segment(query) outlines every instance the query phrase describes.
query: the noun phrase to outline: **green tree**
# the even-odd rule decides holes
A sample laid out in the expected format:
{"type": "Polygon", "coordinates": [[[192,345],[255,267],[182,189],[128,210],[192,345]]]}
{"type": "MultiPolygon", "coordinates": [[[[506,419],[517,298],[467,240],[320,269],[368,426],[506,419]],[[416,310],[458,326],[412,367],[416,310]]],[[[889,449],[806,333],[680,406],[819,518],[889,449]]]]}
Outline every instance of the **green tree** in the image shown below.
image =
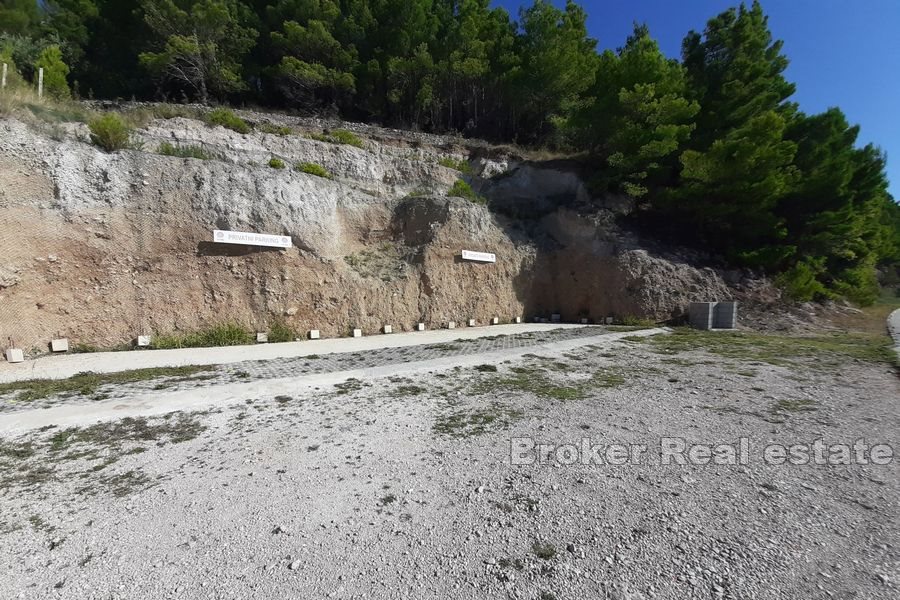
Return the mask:
{"type": "Polygon", "coordinates": [[[219,97],[246,88],[241,76],[242,60],[255,43],[257,30],[243,25],[247,17],[243,6],[235,0],[182,0],[176,4],[175,0],[145,0],[143,4],[146,22],[155,34],[161,47],[160,51],[140,53],[140,59],[161,85],[170,84],[190,91],[203,103],[208,103],[211,94],[219,97]]]}
{"type": "Polygon", "coordinates": [[[783,41],[774,41],[768,27],[768,20],[758,1],[754,0],[750,9],[743,3],[736,9],[732,8],[711,19],[702,36],[692,30],[682,43],[683,60],[691,85],[692,94],[701,106],[691,144],[695,149],[705,149],[732,130],[743,126],[754,117],[770,110],[785,111],[791,108],[785,101],[795,92],[795,86],[784,78],[783,74],[790,61],[782,53],[783,41]]]}
{"type": "Polygon", "coordinates": [[[52,45],[45,48],[41,53],[34,65],[35,70],[43,68],[44,72],[43,84],[45,92],[51,96],[58,99],[69,98],[71,94],[67,80],[70,69],[62,59],[62,53],[59,46],[52,45]]]}
{"type": "Polygon", "coordinates": [[[651,189],[668,182],[671,172],[677,161],[677,154],[689,137],[694,126],[692,120],[699,110],[699,104],[687,99],[684,71],[679,63],[664,56],[646,26],[636,26],[633,33],[617,53],[606,51],[600,58],[596,81],[591,92],[592,100],[572,121],[578,146],[588,149],[601,160],[601,174],[598,179],[602,189],[625,192],[634,197],[644,196],[651,189]]]}
{"type": "Polygon", "coordinates": [[[324,104],[345,99],[355,91],[355,78],[353,72],[357,65],[356,48],[351,44],[345,46],[335,36],[335,28],[342,14],[337,6],[328,0],[320,0],[291,15],[298,20],[283,21],[282,30],[271,33],[273,45],[281,58],[273,72],[279,88],[289,101],[306,104],[324,104]]]}
{"type": "MultiPolygon", "coordinates": [[[[551,127],[562,122],[581,106],[583,95],[593,84],[597,66],[596,41],[587,36],[585,11],[572,0],[567,0],[565,10],[558,9],[546,0],[535,0],[532,6],[523,10],[520,15],[521,34],[518,39],[518,49],[522,67],[516,74],[517,109],[521,119],[519,126],[528,128],[532,140],[548,133],[551,127]]],[[[521,128],[517,133],[526,134],[521,128]]]]}
{"type": "Polygon", "coordinates": [[[40,15],[38,4],[35,0],[0,0],[0,33],[4,33],[20,35],[30,35],[36,28],[40,20],[40,15]]]}

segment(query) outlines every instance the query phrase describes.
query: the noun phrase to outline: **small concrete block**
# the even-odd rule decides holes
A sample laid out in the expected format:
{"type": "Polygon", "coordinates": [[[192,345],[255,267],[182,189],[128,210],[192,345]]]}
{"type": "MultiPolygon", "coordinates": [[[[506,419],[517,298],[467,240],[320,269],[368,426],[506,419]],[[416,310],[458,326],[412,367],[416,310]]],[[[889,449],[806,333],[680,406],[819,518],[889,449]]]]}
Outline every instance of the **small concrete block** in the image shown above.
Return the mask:
{"type": "Polygon", "coordinates": [[[310,330],[308,335],[310,340],[315,340],[320,339],[320,330],[310,330]]]}
{"type": "Polygon", "coordinates": [[[585,325],[589,323],[589,319],[587,318],[582,318],[580,323],[585,325]]]}
{"type": "Polygon", "coordinates": [[[258,332],[256,335],[256,342],[259,343],[267,343],[268,341],[268,334],[264,332],[258,332]]]}
{"type": "Polygon", "coordinates": [[[546,318],[541,318],[539,323],[546,324],[550,322],[550,320],[546,318]]]}
{"type": "Polygon", "coordinates": [[[424,323],[418,323],[416,327],[416,330],[419,331],[425,331],[426,328],[424,323]]]}
{"type": "Polygon", "coordinates": [[[11,363],[17,363],[24,362],[24,354],[22,349],[11,348],[6,350],[6,360],[11,363]]]}
{"type": "Polygon", "coordinates": [[[692,302],[689,307],[689,323],[692,328],[703,330],[711,330],[714,326],[715,302],[692,302]]]}
{"type": "Polygon", "coordinates": [[[456,327],[456,323],[453,321],[449,321],[447,324],[447,329],[455,329],[456,327]]]}
{"type": "Polygon", "coordinates": [[[51,348],[52,352],[66,352],[69,350],[69,346],[68,339],[64,338],[56,339],[51,341],[51,348]]]}
{"type": "Polygon", "coordinates": [[[561,315],[559,314],[552,314],[551,317],[551,322],[554,323],[560,323],[561,321],[561,315]]]}
{"type": "Polygon", "coordinates": [[[362,330],[357,328],[352,330],[352,337],[357,338],[363,337],[362,336],[362,330]]]}
{"type": "Polygon", "coordinates": [[[469,319],[468,322],[468,326],[471,327],[475,327],[476,325],[476,320],[474,319],[469,319]]]}
{"type": "Polygon", "coordinates": [[[515,317],[514,319],[514,323],[517,324],[521,324],[522,322],[522,318],[520,317],[515,317]]]}
{"type": "Polygon", "coordinates": [[[141,335],[137,337],[135,342],[137,347],[149,347],[151,344],[151,336],[147,335],[141,335]]]}
{"type": "Polygon", "coordinates": [[[735,329],[737,318],[737,302],[729,301],[731,302],[720,302],[716,303],[713,312],[713,328],[720,329],[735,329]]]}
{"type": "Polygon", "coordinates": [[[383,333],[386,334],[391,334],[393,330],[391,325],[385,325],[383,328],[383,333]]]}
{"type": "Polygon", "coordinates": [[[609,325],[612,325],[614,322],[614,317],[610,316],[609,316],[605,318],[605,323],[609,325]]]}
{"type": "Polygon", "coordinates": [[[491,324],[494,325],[498,325],[500,321],[498,317],[494,317],[493,319],[492,317],[491,324]]]}

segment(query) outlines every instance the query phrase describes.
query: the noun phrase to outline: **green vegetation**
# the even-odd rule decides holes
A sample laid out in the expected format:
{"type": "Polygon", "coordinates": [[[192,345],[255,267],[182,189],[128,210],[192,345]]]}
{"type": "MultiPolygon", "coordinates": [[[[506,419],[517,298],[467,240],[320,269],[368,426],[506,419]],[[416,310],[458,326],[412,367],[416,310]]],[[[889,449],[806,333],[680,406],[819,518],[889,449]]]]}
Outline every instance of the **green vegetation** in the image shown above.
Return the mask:
{"type": "MultiPolygon", "coordinates": [[[[900,282],[900,208],[888,194],[884,152],[872,145],[859,145],[860,132],[838,108],[807,115],[793,100],[795,86],[784,76],[789,62],[758,1],[715,14],[702,32],[687,32],[680,61],[665,57],[647,27],[638,25],[617,51],[600,52],[586,31],[587,12],[573,0],[560,7],[546,0],[533,0],[516,17],[486,1],[352,0],[314,2],[225,0],[58,0],[36,3],[14,0],[0,8],[0,56],[12,66],[11,91],[34,89],[36,65],[44,66],[49,95],[66,96],[66,90],[103,98],[162,96],[201,102],[226,101],[310,110],[418,130],[460,132],[497,141],[521,143],[557,156],[578,156],[592,176],[595,195],[624,194],[641,199],[643,209],[634,216],[648,232],[715,253],[732,265],[751,267],[773,275],[789,295],[800,300],[844,297],[868,305],[879,297],[876,272],[900,282]]],[[[225,108],[209,113],[209,121],[247,134],[251,127],[225,108]]],[[[310,136],[331,143],[365,145],[353,132],[338,130],[310,136]]],[[[0,112],[7,115],[13,108],[13,95],[3,95],[0,112]]],[[[119,149],[129,142],[121,137],[97,145],[119,149]]],[[[453,194],[481,202],[460,184],[453,194]]],[[[463,163],[441,162],[465,172],[463,163]]],[[[585,5],[602,12],[598,2],[585,5]]]]}
{"type": "Polygon", "coordinates": [[[199,331],[190,333],[172,334],[153,336],[152,341],[152,347],[158,349],[189,348],[228,346],[250,344],[254,342],[255,337],[248,329],[236,323],[224,323],[199,331]]]}
{"type": "Polygon", "coordinates": [[[706,332],[685,328],[677,328],[669,335],[623,338],[629,341],[648,345],[654,352],[673,355],[696,350],[701,350],[729,358],[739,359],[746,362],[754,362],[785,366],[804,365],[812,367],[837,365],[852,359],[894,365],[895,361],[890,339],[882,333],[876,334],[856,332],[798,337],[783,335],[736,332],[706,332]]]}
{"type": "Polygon", "coordinates": [[[333,175],[323,167],[315,163],[304,162],[302,163],[298,163],[295,168],[301,172],[320,177],[328,179],[333,179],[333,175]]]}
{"type": "Polygon", "coordinates": [[[269,160],[268,165],[269,167],[274,169],[281,170],[286,168],[284,161],[276,157],[274,157],[269,160]]]}
{"type": "Polygon", "coordinates": [[[34,66],[35,70],[42,68],[44,69],[44,76],[43,80],[44,92],[56,99],[68,99],[71,95],[67,79],[70,69],[63,60],[62,51],[58,45],[49,45],[42,50],[34,66]]]}
{"type": "Polygon", "coordinates": [[[450,157],[446,157],[438,160],[439,165],[459,171],[464,174],[471,174],[472,170],[468,161],[464,159],[456,160],[450,157]]]}
{"type": "Polygon", "coordinates": [[[187,366],[183,367],[171,367],[151,368],[111,373],[101,373],[85,372],[66,379],[34,379],[0,384],[0,396],[16,392],[15,400],[19,402],[28,402],[59,395],[79,395],[89,397],[97,397],[101,387],[109,385],[119,385],[152,380],[177,378],[181,380],[190,379],[194,376],[216,370],[214,366],[187,366]]]}
{"type": "Polygon", "coordinates": [[[212,111],[206,115],[206,122],[210,125],[216,125],[221,126],[241,134],[248,134],[251,130],[250,125],[245,121],[236,115],[229,109],[220,108],[212,111]]]}
{"type": "Polygon", "coordinates": [[[484,433],[493,428],[506,428],[513,422],[523,417],[524,413],[520,410],[511,408],[505,405],[495,402],[489,406],[481,408],[468,408],[453,410],[440,414],[436,419],[432,429],[437,433],[461,438],[479,435],[484,433]]]}
{"type": "Polygon", "coordinates": [[[351,131],[340,129],[331,132],[330,136],[338,144],[350,145],[359,148],[364,148],[364,141],[351,131]]]}
{"type": "Polygon", "coordinates": [[[168,142],[162,142],[158,148],[157,152],[162,155],[184,158],[192,158],[202,160],[209,160],[214,157],[200,145],[174,145],[168,142]]]}
{"type": "Polygon", "coordinates": [[[363,140],[353,133],[349,131],[340,129],[321,134],[315,133],[308,134],[308,137],[317,141],[335,144],[342,144],[351,145],[360,148],[364,148],[364,144],[363,140]]]}
{"type": "Polygon", "coordinates": [[[469,184],[462,180],[457,180],[447,193],[447,197],[458,197],[466,199],[476,204],[485,205],[487,204],[487,200],[483,197],[474,192],[474,191],[469,184]]]}
{"type": "Polygon", "coordinates": [[[292,134],[293,130],[289,127],[276,125],[269,123],[263,123],[258,126],[258,130],[263,133],[281,136],[286,136],[292,134]]]}
{"type": "Polygon", "coordinates": [[[276,343],[291,342],[295,340],[297,336],[297,332],[284,321],[279,319],[272,323],[268,332],[268,341],[272,343],[276,343]]]}
{"type": "Polygon", "coordinates": [[[103,149],[108,152],[113,152],[131,147],[131,128],[117,113],[107,113],[103,115],[91,120],[89,124],[91,142],[95,145],[103,149]]]}

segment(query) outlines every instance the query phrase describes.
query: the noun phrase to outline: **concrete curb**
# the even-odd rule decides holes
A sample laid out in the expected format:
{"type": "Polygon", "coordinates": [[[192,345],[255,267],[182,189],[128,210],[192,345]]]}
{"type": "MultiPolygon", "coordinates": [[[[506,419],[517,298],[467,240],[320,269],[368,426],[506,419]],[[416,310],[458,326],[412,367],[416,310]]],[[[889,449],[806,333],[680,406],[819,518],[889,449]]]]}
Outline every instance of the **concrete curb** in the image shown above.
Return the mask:
{"type": "Polygon", "coordinates": [[[503,360],[512,360],[533,353],[558,354],[588,345],[607,347],[627,336],[645,337],[672,332],[667,327],[644,330],[610,333],[551,343],[415,362],[295,377],[261,380],[246,383],[221,385],[167,393],[159,391],[130,398],[97,402],[65,404],[44,409],[26,410],[0,414],[0,434],[15,434],[52,424],[61,427],[83,426],[128,417],[153,416],[179,411],[217,408],[244,403],[245,399],[285,395],[292,396],[318,387],[329,386],[353,377],[363,381],[400,375],[409,376],[456,367],[470,367],[486,363],[495,364],[503,360]]]}
{"type": "Polygon", "coordinates": [[[418,331],[383,335],[379,334],[357,338],[349,337],[274,344],[166,350],[141,350],[48,356],[18,364],[0,363],[0,383],[33,379],[64,379],[82,372],[109,373],[145,368],[227,364],[253,360],[300,357],[312,354],[319,355],[451,342],[458,339],[474,339],[483,337],[547,331],[564,328],[582,328],[584,325],[560,324],[511,324],[467,329],[418,331]]]}
{"type": "Polygon", "coordinates": [[[887,325],[888,330],[894,342],[894,347],[895,351],[898,355],[898,359],[900,359],[900,309],[897,309],[888,316],[887,325]]]}

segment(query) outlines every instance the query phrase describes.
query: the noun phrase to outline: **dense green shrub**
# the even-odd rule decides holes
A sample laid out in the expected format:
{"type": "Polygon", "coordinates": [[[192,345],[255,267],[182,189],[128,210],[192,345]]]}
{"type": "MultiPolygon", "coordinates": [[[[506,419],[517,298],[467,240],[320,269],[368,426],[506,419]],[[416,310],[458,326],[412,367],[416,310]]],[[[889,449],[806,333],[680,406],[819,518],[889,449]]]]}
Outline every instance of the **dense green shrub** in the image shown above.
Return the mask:
{"type": "Polygon", "coordinates": [[[274,157],[269,160],[268,164],[271,168],[279,170],[284,169],[286,166],[283,160],[278,158],[274,157]]]}
{"type": "Polygon", "coordinates": [[[466,199],[476,204],[487,205],[487,199],[479,195],[473,190],[469,184],[462,180],[457,180],[447,193],[448,197],[458,197],[466,199]]]}
{"type": "Polygon", "coordinates": [[[329,179],[333,179],[333,175],[323,167],[315,163],[304,162],[296,164],[296,170],[312,175],[329,179]]]}
{"type": "Polygon", "coordinates": [[[117,113],[107,113],[90,121],[89,125],[91,142],[95,145],[102,148],[108,152],[112,152],[131,147],[131,128],[117,113]]]}
{"type": "Polygon", "coordinates": [[[221,108],[212,111],[207,115],[206,120],[208,124],[221,126],[242,134],[248,134],[251,130],[250,125],[245,121],[236,115],[229,109],[221,108]]]}
{"type": "Polygon", "coordinates": [[[158,148],[158,153],[162,155],[184,158],[191,158],[203,160],[208,160],[214,157],[200,145],[190,145],[182,146],[174,145],[168,142],[162,142],[158,148]]]}

